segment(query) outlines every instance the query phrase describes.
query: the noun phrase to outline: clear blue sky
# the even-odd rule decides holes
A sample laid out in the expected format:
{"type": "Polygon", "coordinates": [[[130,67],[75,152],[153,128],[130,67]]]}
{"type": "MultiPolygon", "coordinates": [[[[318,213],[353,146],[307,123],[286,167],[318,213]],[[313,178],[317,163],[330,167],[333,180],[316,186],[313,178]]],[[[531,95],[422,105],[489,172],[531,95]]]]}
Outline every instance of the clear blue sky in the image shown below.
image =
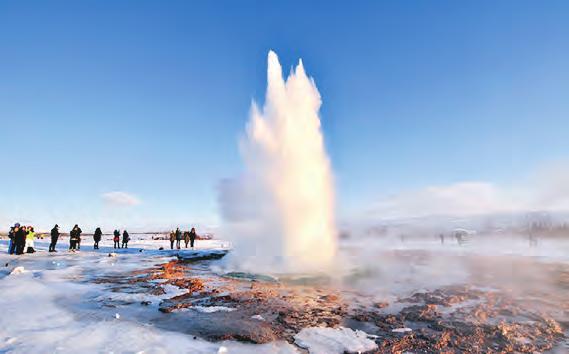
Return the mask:
{"type": "Polygon", "coordinates": [[[322,116],[326,142],[336,176],[340,215],[347,215],[386,194],[419,187],[475,180],[506,184],[516,181],[545,163],[569,158],[569,2],[565,1],[297,1],[276,2],[270,1],[0,1],[0,154],[3,170],[0,176],[0,221],[7,223],[18,217],[40,225],[101,222],[112,220],[128,226],[142,221],[157,224],[217,220],[216,185],[221,178],[238,175],[241,165],[236,143],[246,124],[251,99],[262,100],[265,87],[266,54],[270,48],[276,51],[287,71],[301,56],[310,75],[314,77],[323,99],[322,116]],[[109,210],[100,195],[113,191],[123,191],[139,197],[141,205],[109,210]]]}

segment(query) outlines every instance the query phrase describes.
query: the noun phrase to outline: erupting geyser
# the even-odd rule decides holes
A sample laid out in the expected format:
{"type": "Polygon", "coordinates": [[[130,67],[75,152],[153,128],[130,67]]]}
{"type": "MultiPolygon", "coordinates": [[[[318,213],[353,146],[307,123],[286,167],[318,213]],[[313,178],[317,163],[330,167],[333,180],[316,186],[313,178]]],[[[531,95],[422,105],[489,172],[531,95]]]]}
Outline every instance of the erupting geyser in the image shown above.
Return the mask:
{"type": "Polygon", "coordinates": [[[245,138],[241,140],[240,149],[246,167],[241,179],[223,182],[220,195],[222,211],[225,222],[225,236],[233,241],[235,255],[241,265],[258,271],[260,266],[264,271],[325,271],[331,265],[336,251],[336,232],[334,220],[334,204],[333,181],[330,163],[326,153],[320,124],[319,111],[321,103],[320,95],[313,80],[307,76],[301,61],[285,81],[282,75],[282,69],[276,54],[271,51],[268,55],[267,89],[265,102],[262,110],[253,102],[245,138]]]}

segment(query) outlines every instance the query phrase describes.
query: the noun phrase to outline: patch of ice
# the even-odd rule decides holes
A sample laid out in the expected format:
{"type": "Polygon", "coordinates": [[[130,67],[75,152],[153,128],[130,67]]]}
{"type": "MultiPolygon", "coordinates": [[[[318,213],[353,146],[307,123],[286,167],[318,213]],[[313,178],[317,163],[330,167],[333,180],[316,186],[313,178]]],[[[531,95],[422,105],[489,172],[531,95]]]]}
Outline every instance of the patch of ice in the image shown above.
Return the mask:
{"type": "Polygon", "coordinates": [[[201,306],[197,305],[192,307],[191,308],[196,311],[205,313],[222,312],[230,312],[235,310],[235,308],[231,308],[223,306],[201,306]]]}
{"type": "Polygon", "coordinates": [[[118,313],[116,313],[115,316],[116,319],[120,319],[120,314],[118,313]]]}
{"type": "Polygon", "coordinates": [[[406,327],[402,327],[404,328],[397,328],[392,330],[392,332],[396,333],[400,333],[411,332],[412,330],[413,329],[406,327]]]}
{"type": "Polygon", "coordinates": [[[338,328],[316,327],[302,329],[299,333],[294,336],[295,342],[299,347],[306,349],[312,354],[331,354],[335,353],[342,354],[346,352],[355,353],[372,351],[378,348],[377,344],[373,341],[369,339],[367,333],[359,330],[355,331],[351,329],[342,327],[338,328]]]}

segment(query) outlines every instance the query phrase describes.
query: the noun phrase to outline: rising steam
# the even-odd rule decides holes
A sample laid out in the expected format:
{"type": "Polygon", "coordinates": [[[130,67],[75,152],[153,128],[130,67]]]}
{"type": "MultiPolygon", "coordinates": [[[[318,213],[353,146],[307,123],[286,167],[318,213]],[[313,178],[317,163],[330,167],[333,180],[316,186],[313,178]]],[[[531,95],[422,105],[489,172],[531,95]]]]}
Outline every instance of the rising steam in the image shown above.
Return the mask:
{"type": "Polygon", "coordinates": [[[257,270],[261,267],[270,270],[321,271],[330,266],[336,251],[336,231],[334,221],[334,202],[331,166],[326,153],[321,130],[319,114],[321,99],[313,80],[307,76],[301,61],[285,81],[277,55],[271,51],[268,56],[268,81],[265,103],[262,109],[253,102],[245,138],[241,142],[240,147],[245,166],[244,174],[241,179],[222,182],[220,199],[225,225],[225,236],[233,241],[235,255],[242,265],[249,265],[257,270]]]}

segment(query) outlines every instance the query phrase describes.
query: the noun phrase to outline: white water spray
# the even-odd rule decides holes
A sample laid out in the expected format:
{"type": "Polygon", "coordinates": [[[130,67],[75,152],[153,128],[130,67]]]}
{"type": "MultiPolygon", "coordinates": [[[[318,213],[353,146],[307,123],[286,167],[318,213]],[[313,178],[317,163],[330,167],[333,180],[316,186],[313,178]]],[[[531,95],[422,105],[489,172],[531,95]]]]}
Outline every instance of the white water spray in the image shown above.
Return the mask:
{"type": "Polygon", "coordinates": [[[278,270],[295,271],[325,271],[331,266],[336,250],[336,230],[334,220],[334,206],[333,183],[330,163],[326,153],[318,114],[321,103],[320,95],[313,80],[307,76],[301,61],[285,81],[277,55],[271,51],[268,56],[268,81],[265,103],[262,110],[253,102],[245,139],[241,141],[240,148],[245,164],[245,172],[241,179],[234,181],[227,181],[222,184],[220,198],[225,224],[225,236],[233,241],[235,255],[242,266],[255,270],[272,271],[278,270]]]}

